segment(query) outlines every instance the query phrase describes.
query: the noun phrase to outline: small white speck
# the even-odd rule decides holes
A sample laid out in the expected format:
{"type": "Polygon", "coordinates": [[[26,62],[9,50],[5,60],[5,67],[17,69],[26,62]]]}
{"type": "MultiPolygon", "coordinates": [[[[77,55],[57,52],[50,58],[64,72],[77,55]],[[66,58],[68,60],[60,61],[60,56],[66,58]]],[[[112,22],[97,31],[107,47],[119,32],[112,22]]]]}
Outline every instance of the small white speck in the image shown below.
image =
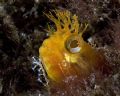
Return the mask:
{"type": "Polygon", "coordinates": [[[89,39],[88,37],[88,42],[90,42],[91,43],[93,39],[92,38],[91,36],[89,39]]]}
{"type": "Polygon", "coordinates": [[[101,87],[99,85],[95,85],[94,89],[99,89],[101,87]]]}
{"type": "Polygon", "coordinates": [[[39,0],[35,0],[36,3],[39,3],[39,0]]]}
{"type": "Polygon", "coordinates": [[[104,20],[103,17],[98,18],[102,21],[104,20]]]}

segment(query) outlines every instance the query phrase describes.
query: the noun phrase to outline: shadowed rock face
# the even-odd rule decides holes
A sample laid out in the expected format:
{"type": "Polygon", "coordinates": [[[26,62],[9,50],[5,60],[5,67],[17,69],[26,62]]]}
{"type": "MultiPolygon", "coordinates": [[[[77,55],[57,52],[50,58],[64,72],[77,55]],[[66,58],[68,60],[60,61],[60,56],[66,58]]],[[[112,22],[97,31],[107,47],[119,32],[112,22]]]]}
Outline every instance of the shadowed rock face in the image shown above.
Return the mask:
{"type": "MultiPolygon", "coordinates": [[[[88,42],[100,51],[104,53],[109,63],[112,68],[112,73],[109,77],[107,76],[99,78],[98,73],[89,75],[87,80],[85,81],[85,85],[81,87],[85,90],[80,89],[82,95],[87,96],[91,95],[92,96],[98,95],[103,96],[110,95],[108,96],[120,95],[119,91],[120,85],[120,71],[119,73],[120,67],[120,47],[119,43],[120,39],[119,37],[120,25],[119,17],[120,10],[119,12],[120,5],[119,0],[78,0],[63,0],[58,0],[58,2],[54,2],[55,0],[50,1],[52,2],[46,2],[42,0],[2,0],[0,3],[0,83],[0,95],[5,96],[17,96],[22,95],[28,96],[30,95],[35,96],[41,94],[44,96],[49,96],[48,91],[46,87],[44,87],[43,83],[37,81],[38,79],[38,71],[37,67],[33,72],[32,67],[32,57],[38,57],[39,53],[38,50],[44,40],[44,39],[48,38],[46,30],[47,22],[49,22],[51,26],[54,24],[43,15],[43,11],[47,12],[52,9],[60,9],[64,10],[65,9],[69,10],[73,13],[76,13],[79,19],[79,23],[88,20],[91,26],[89,28],[83,35],[84,40],[88,42]],[[89,37],[92,37],[91,42],[87,41],[89,37]]],[[[53,86],[53,90],[50,91],[54,93],[54,91],[60,89],[56,85],[56,90],[53,86]]],[[[70,86],[76,85],[79,81],[74,82],[70,81],[74,84],[70,86]]],[[[62,92],[61,89],[61,93],[58,93],[59,96],[62,92]]],[[[77,90],[78,86],[76,86],[77,90]]]]}
{"type": "Polygon", "coordinates": [[[114,29],[112,29],[116,31],[113,33],[114,43],[113,47],[114,45],[116,49],[120,50],[120,42],[119,44],[120,40],[120,31],[119,33],[120,29],[120,22],[115,22],[117,23],[113,24],[114,29]]]}

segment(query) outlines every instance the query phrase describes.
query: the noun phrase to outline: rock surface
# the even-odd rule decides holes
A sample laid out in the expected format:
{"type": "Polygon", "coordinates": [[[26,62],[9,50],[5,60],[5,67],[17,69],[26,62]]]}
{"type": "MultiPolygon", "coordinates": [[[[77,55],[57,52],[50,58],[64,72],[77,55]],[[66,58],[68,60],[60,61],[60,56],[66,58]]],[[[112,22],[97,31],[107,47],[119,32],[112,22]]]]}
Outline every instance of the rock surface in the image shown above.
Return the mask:
{"type": "Polygon", "coordinates": [[[66,9],[78,15],[79,19],[79,22],[89,22],[90,26],[86,33],[83,35],[84,39],[94,47],[104,53],[108,61],[112,67],[112,72],[109,76],[104,78],[102,82],[96,82],[93,74],[90,75],[89,80],[86,84],[85,90],[81,90],[80,94],[83,96],[120,96],[120,39],[120,0],[56,0],[1,0],[0,3],[0,95],[3,96],[49,96],[49,91],[44,84],[46,83],[44,78],[38,76],[40,66],[37,70],[37,67],[32,71],[33,57],[39,58],[39,54],[38,50],[42,43],[44,39],[48,37],[46,30],[47,25],[48,21],[51,25],[53,25],[42,12],[47,12],[53,9],[59,9],[64,10],[66,9]],[[38,78],[39,79],[43,82],[39,82],[38,78]]]}

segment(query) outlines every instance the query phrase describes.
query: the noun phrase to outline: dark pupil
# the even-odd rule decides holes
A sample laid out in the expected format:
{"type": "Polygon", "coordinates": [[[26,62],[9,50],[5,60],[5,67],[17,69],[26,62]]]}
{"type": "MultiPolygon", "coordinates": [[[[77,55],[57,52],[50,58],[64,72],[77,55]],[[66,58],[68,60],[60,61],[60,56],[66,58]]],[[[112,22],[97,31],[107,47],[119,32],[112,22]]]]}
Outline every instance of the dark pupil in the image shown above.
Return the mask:
{"type": "Polygon", "coordinates": [[[73,48],[78,47],[78,41],[76,40],[72,40],[70,43],[70,47],[73,48]]]}

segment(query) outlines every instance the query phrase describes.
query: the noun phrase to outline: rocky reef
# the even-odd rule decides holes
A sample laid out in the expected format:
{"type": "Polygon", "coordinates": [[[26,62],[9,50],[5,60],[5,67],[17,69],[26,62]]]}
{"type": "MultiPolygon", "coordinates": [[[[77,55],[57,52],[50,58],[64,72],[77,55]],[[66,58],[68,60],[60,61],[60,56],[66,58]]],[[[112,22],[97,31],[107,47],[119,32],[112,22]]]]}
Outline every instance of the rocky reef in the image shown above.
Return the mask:
{"type": "Polygon", "coordinates": [[[3,96],[49,96],[50,94],[49,87],[49,83],[48,85],[49,80],[45,71],[39,58],[39,48],[44,40],[48,38],[47,25],[55,26],[44,14],[54,9],[68,10],[72,13],[77,15],[79,22],[88,22],[90,26],[87,30],[83,35],[84,40],[99,51],[103,53],[112,68],[111,73],[100,80],[96,80],[95,74],[90,74],[85,82],[85,86],[80,90],[79,96],[120,96],[120,0],[0,0],[0,95],[3,96]]]}

